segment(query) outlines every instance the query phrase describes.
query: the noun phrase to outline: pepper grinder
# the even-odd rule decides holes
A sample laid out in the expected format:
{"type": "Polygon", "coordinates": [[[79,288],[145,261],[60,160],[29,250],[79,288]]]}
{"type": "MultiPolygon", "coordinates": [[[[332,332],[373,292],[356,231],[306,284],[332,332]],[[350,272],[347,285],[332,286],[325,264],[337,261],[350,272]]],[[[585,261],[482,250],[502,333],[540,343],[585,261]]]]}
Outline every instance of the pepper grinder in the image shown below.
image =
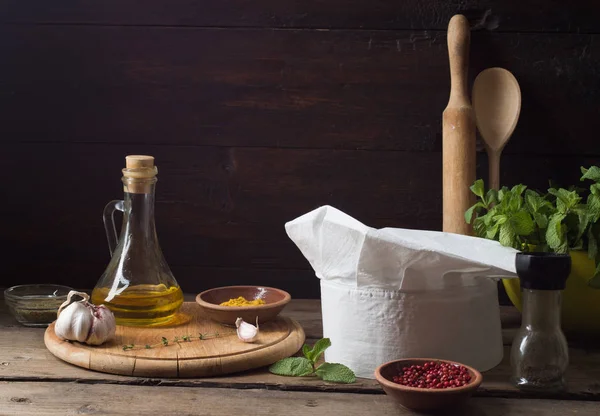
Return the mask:
{"type": "Polygon", "coordinates": [[[522,296],[522,324],[513,341],[511,351],[512,383],[521,390],[550,392],[563,390],[565,386],[564,374],[568,365],[568,345],[560,325],[562,291],[565,287],[571,268],[571,257],[567,254],[545,253],[516,253],[516,270],[520,280],[522,296]]]}

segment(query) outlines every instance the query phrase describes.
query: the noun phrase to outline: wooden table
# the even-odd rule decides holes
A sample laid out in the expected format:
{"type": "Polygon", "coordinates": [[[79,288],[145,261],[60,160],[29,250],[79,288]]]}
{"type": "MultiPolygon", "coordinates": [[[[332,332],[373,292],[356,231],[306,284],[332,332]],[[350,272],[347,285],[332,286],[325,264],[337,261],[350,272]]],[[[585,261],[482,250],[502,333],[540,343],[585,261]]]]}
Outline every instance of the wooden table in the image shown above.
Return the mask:
{"type": "MultiPolygon", "coordinates": [[[[351,385],[329,384],[313,378],[292,378],[275,376],[262,369],[242,374],[215,378],[181,379],[153,379],[118,376],[88,371],[65,363],[57,359],[46,350],[43,341],[43,329],[26,328],[18,324],[10,315],[2,301],[0,305],[0,415],[161,415],[166,414],[189,415],[325,415],[329,414],[360,415],[405,415],[413,413],[398,407],[383,392],[374,380],[362,379],[351,385]]],[[[484,382],[474,398],[457,414],[469,416],[516,415],[600,415],[600,351],[587,348],[571,348],[571,364],[568,372],[569,390],[559,396],[550,397],[525,395],[509,385],[507,381],[510,374],[508,348],[511,337],[519,323],[519,313],[512,308],[502,308],[503,333],[506,346],[504,362],[484,375],[484,382]]],[[[304,327],[309,344],[322,336],[320,306],[317,300],[293,300],[283,314],[293,317],[304,327]]]]}

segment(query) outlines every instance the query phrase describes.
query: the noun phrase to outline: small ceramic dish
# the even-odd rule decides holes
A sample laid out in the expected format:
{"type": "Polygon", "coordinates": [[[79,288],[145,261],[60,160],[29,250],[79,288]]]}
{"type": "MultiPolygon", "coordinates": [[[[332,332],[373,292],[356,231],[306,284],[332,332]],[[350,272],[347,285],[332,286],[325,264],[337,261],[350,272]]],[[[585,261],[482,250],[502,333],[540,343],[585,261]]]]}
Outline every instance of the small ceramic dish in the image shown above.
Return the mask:
{"type": "Polygon", "coordinates": [[[388,362],[378,367],[375,372],[375,377],[382,387],[386,394],[390,396],[399,404],[406,408],[417,411],[433,411],[450,409],[464,404],[474,391],[478,388],[482,381],[482,374],[473,368],[460,363],[446,360],[421,358],[412,358],[410,359],[404,359],[388,362]],[[415,365],[421,365],[431,361],[441,363],[448,363],[454,365],[466,367],[471,378],[468,384],[458,387],[439,389],[418,388],[401,385],[392,381],[393,376],[398,375],[404,367],[415,365]]]}
{"type": "Polygon", "coordinates": [[[46,327],[56,319],[57,310],[63,302],[67,300],[68,292],[74,289],[66,286],[47,284],[33,284],[29,285],[24,285],[14,286],[5,290],[4,293],[5,300],[11,313],[16,319],[20,323],[25,326],[34,327],[46,327]]]}
{"type": "Polygon", "coordinates": [[[230,286],[210,289],[203,292],[197,295],[196,300],[206,315],[206,316],[215,321],[228,326],[234,326],[237,318],[240,317],[248,323],[255,324],[257,317],[259,324],[267,322],[275,318],[291,300],[289,293],[279,289],[269,287],[257,286],[230,286]],[[254,306],[219,306],[222,303],[241,296],[248,300],[262,299],[266,304],[254,306]]]}

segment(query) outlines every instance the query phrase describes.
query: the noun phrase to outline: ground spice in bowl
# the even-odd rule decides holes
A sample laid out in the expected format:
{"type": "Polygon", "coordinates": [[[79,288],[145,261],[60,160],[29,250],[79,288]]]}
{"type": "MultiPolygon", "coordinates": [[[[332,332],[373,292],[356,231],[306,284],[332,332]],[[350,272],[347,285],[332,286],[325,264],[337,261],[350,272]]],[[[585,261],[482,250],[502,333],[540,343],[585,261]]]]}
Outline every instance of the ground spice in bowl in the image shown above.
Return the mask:
{"type": "Polygon", "coordinates": [[[57,311],[60,305],[67,299],[67,295],[71,288],[66,286],[47,284],[30,284],[10,287],[4,291],[5,301],[10,311],[19,323],[25,326],[34,327],[46,327],[57,318],[57,311]]]}
{"type": "Polygon", "coordinates": [[[257,316],[261,325],[276,318],[283,308],[289,303],[291,296],[286,292],[280,289],[261,286],[227,286],[207,290],[198,294],[196,300],[201,309],[202,313],[210,319],[226,326],[233,326],[238,318],[250,323],[256,322],[257,316]]]}
{"type": "Polygon", "coordinates": [[[265,301],[261,299],[248,300],[245,298],[241,296],[240,296],[236,298],[233,298],[225,302],[220,303],[220,306],[231,306],[235,307],[254,306],[258,306],[265,305],[265,301]]]}

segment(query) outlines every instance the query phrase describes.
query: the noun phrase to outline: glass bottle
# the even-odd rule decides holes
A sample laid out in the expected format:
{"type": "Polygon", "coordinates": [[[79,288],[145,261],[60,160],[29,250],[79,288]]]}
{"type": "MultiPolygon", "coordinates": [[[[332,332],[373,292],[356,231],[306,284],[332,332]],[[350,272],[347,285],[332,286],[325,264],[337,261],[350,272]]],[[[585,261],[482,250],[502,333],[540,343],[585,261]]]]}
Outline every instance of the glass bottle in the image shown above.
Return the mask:
{"type": "Polygon", "coordinates": [[[155,189],[157,170],[152,156],[133,156],[126,156],[126,167],[123,171],[124,200],[111,201],[104,210],[104,223],[112,259],[92,292],[91,300],[95,305],[103,304],[113,311],[117,324],[132,326],[153,326],[166,324],[171,321],[183,302],[183,294],[163,256],[156,234],[154,216],[155,189]],[[120,237],[118,239],[113,215],[115,210],[123,211],[123,220],[120,237]]]}
{"type": "Polygon", "coordinates": [[[569,362],[567,341],[561,329],[561,298],[571,267],[571,260],[569,254],[541,253],[517,253],[516,268],[520,280],[522,295],[522,324],[513,341],[511,351],[512,383],[520,389],[525,390],[550,392],[563,390],[565,386],[564,375],[569,362]]]}

